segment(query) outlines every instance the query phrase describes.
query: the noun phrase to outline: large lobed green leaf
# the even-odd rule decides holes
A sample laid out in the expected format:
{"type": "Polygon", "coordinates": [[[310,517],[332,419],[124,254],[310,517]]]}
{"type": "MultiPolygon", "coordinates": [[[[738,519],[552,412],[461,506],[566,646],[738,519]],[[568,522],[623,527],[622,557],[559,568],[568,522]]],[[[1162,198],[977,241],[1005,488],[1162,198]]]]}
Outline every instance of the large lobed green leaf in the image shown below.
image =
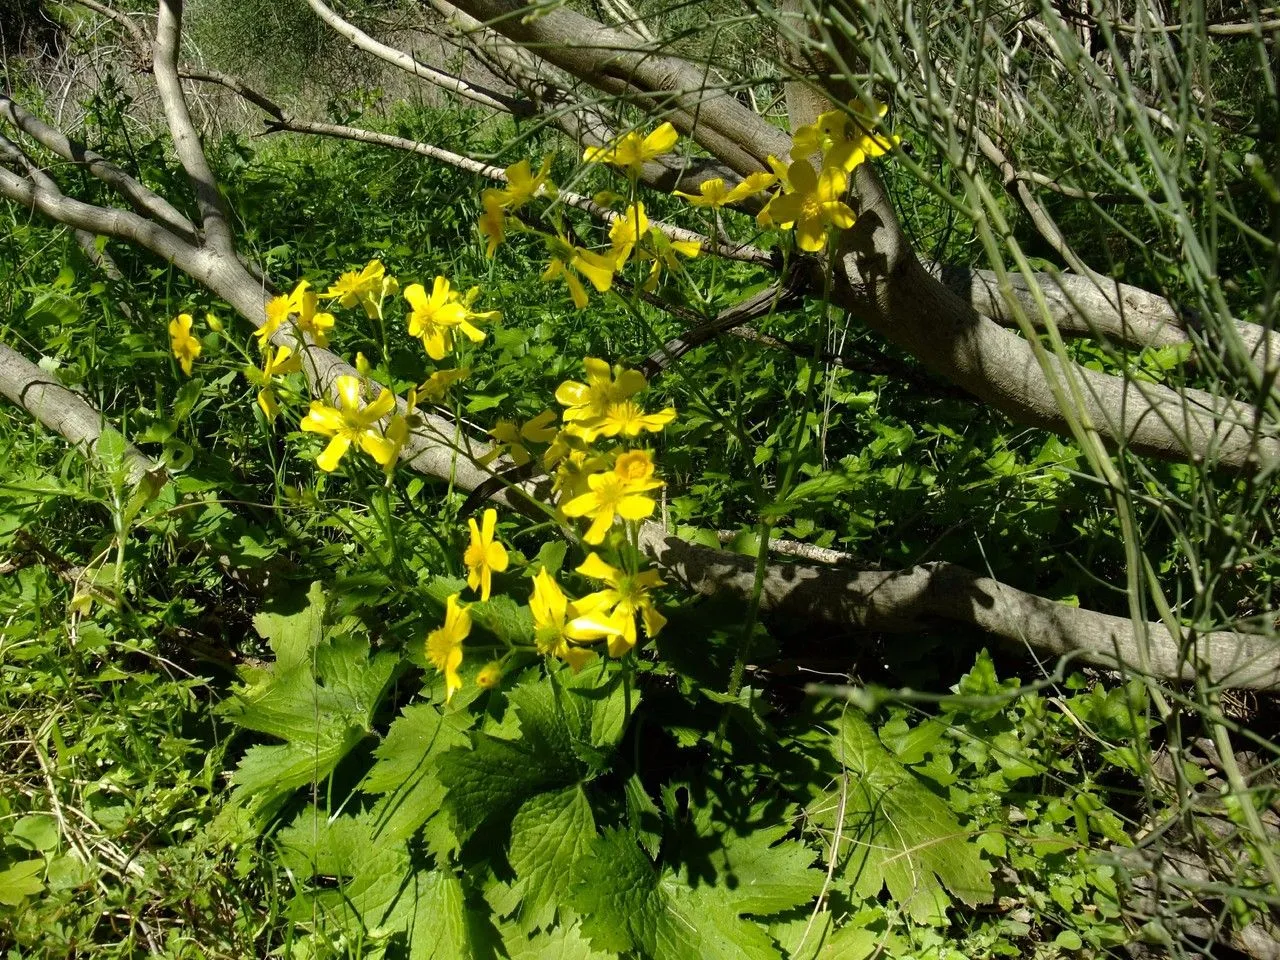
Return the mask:
{"type": "Polygon", "coordinates": [[[991,900],[994,894],[989,867],[982,859],[973,831],[963,828],[947,804],[916,777],[881,744],[870,724],[855,710],[844,712],[830,743],[831,755],[845,767],[843,782],[817,799],[809,808],[810,821],[820,829],[829,846],[839,832],[838,864],[858,897],[874,897],[886,886],[891,896],[920,923],[943,923],[952,895],[971,907],[991,900]],[[843,823],[837,827],[838,814],[843,804],[843,823]]]}
{"type": "Polygon", "coordinates": [[[584,917],[581,929],[594,948],[618,952],[630,951],[653,960],[721,960],[776,960],[780,955],[766,931],[754,922],[742,919],[723,887],[707,885],[691,887],[670,871],[659,872],[629,832],[609,829],[592,842],[579,863],[570,905],[584,917]]]}
{"type": "Polygon", "coordinates": [[[397,659],[387,652],[370,658],[367,640],[349,633],[323,637],[324,593],[313,583],[306,607],[299,613],[282,616],[260,614],[255,622],[280,658],[268,668],[246,671],[247,684],[221,709],[236,725],[286,741],[280,745],[259,745],[249,748],[233,775],[234,798],[258,813],[269,812],[297,788],[322,781],[346,754],[371,731],[374,711],[397,666],[397,659]]]}

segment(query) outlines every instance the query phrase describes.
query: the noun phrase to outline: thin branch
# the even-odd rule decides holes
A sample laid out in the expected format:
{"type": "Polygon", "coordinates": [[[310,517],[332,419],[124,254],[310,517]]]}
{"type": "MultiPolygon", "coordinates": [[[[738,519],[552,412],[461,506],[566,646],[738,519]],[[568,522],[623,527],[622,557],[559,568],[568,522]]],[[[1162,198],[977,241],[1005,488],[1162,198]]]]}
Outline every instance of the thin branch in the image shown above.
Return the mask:
{"type": "MultiPolygon", "coordinates": [[[[220,84],[240,94],[259,106],[273,118],[267,125],[271,132],[286,131],[333,137],[415,153],[497,182],[507,182],[502,168],[429,144],[389,134],[348,126],[295,118],[264,96],[237,79],[215,71],[182,69],[181,77],[220,84]]],[[[659,221],[650,221],[650,225],[673,240],[698,242],[706,250],[724,258],[771,267],[775,261],[769,252],[748,244],[739,244],[712,239],[692,231],[659,221]]],[[[586,196],[561,189],[556,196],[557,202],[583,210],[611,225],[618,217],[618,213],[586,196]]]]}
{"type": "Polygon", "coordinates": [[[408,54],[376,40],[340,16],[320,0],[306,0],[307,4],[323,22],[358,48],[405,72],[481,105],[518,116],[531,116],[537,111],[531,102],[514,98],[495,90],[491,90],[425,64],[408,54]]]}
{"type": "Polygon", "coordinates": [[[74,2],[114,21],[124,27],[138,46],[139,55],[150,45],[151,41],[142,27],[130,15],[95,0],[74,0],[74,2]]]}
{"type": "Polygon", "coordinates": [[[156,220],[168,230],[193,244],[197,240],[195,226],[165,198],[156,193],[96,152],[69,138],[64,133],[35,116],[5,94],[0,93],[0,115],[13,126],[62,159],[77,165],[109,186],[127,200],[138,213],[156,220]]]}
{"type": "Polygon", "coordinates": [[[202,228],[212,250],[229,256],[234,256],[234,244],[227,210],[190,115],[177,72],[183,4],[181,0],[159,0],[153,67],[157,91],[160,97],[177,155],[195,191],[200,212],[202,228]]]}
{"type": "MultiPolygon", "coordinates": [[[[747,299],[723,310],[711,319],[682,332],[653,351],[637,368],[648,379],[653,379],[691,350],[752,321],[795,306],[801,300],[806,280],[799,271],[792,271],[784,280],[760,291],[747,299]]],[[[666,310],[670,306],[659,299],[657,304],[666,310]]]]}

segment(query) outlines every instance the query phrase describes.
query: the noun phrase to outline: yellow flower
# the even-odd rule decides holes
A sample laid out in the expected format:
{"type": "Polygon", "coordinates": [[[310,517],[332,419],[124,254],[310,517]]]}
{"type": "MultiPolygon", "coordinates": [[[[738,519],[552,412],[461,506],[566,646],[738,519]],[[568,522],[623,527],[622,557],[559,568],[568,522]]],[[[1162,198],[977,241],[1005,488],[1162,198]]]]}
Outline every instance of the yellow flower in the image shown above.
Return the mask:
{"type": "Polygon", "coordinates": [[[439,370],[432,373],[429,378],[416,388],[417,399],[425,399],[436,403],[440,402],[451,385],[464,379],[470,374],[470,368],[462,367],[439,370]]]}
{"type": "Polygon", "coordinates": [[[823,248],[829,225],[845,230],[853,226],[855,218],[852,210],[842,201],[847,185],[847,176],[841,168],[826,167],[817,175],[808,160],[797,160],[787,170],[787,181],[790,191],[774,197],[765,211],[770,219],[784,229],[794,225],[798,244],[803,251],[816,252],[823,248]]]}
{"type": "Polygon", "coordinates": [[[676,418],[676,411],[674,407],[669,407],[655,414],[646,414],[637,404],[629,399],[609,405],[597,426],[592,429],[595,434],[611,437],[620,436],[634,438],[644,431],[655,433],[659,432],[676,418]]]}
{"type": "Polygon", "coordinates": [[[622,269],[634,248],[649,231],[649,223],[642,201],[627,206],[624,212],[615,219],[610,227],[611,256],[615,264],[615,269],[622,269]]]}
{"type": "Polygon", "coordinates": [[[808,159],[815,154],[822,154],[823,165],[837,166],[851,171],[863,158],[852,135],[852,120],[844,110],[836,109],[820,114],[814,123],[802,126],[795,131],[792,140],[791,158],[795,161],[808,159]]]}
{"type": "Polygon", "coordinates": [[[463,658],[462,644],[469,634],[472,625],[470,615],[466,607],[459,604],[459,594],[453,594],[447,598],[444,624],[428,634],[425,646],[428,659],[446,678],[446,704],[462,685],[458,670],[463,658]]]}
{"type": "Polygon", "coordinates": [[[408,328],[410,335],[421,339],[428,355],[434,360],[439,361],[452,350],[456,332],[460,332],[473,342],[482,342],[486,335],[472,324],[471,320],[486,320],[498,316],[497,312],[477,313],[470,311],[469,305],[479,293],[478,288],[472,288],[464,302],[452,289],[447,278],[436,276],[430,298],[421,284],[412,284],[404,290],[404,296],[412,308],[408,320],[408,328]]]}
{"type": "Polygon", "coordinates": [[[482,667],[476,676],[476,685],[483,689],[492,689],[500,683],[503,673],[501,661],[492,661],[482,667]]]}
{"type": "Polygon", "coordinates": [[[171,340],[171,350],[174,357],[178,362],[185,375],[190,376],[192,372],[193,363],[202,351],[202,347],[198,339],[191,334],[193,322],[191,315],[183,313],[169,323],[168,330],[171,340]]]}
{"type": "Polygon", "coordinates": [[[900,138],[875,132],[875,128],[887,112],[887,106],[876,103],[873,117],[862,102],[853,102],[848,110],[838,109],[823,113],[812,124],[801,127],[794,134],[791,155],[794,160],[804,159],[821,152],[823,166],[839,168],[848,173],[866,159],[883,155],[893,146],[900,142],[900,138]]]}
{"type": "Polygon", "coordinates": [[[675,195],[687,200],[693,207],[718,208],[726,205],[729,191],[723,178],[713,178],[702,182],[699,186],[699,194],[695,195],[680,191],[673,191],[675,195]]]}
{"type": "Polygon", "coordinates": [[[260,350],[264,348],[270,338],[287,320],[289,315],[294,308],[290,297],[281,295],[273,298],[265,305],[266,322],[253,333],[258,339],[258,346],[260,350]]]}
{"type": "Polygon", "coordinates": [[[546,410],[527,421],[520,428],[521,437],[534,443],[545,444],[553,442],[557,435],[557,429],[551,426],[556,414],[550,410],[546,410]]]}
{"type": "Polygon", "coordinates": [[[519,427],[513,421],[502,420],[497,423],[488,432],[495,442],[488,452],[477,458],[476,462],[482,466],[487,466],[504,454],[509,457],[514,466],[521,467],[529,463],[533,457],[526,447],[520,442],[519,427]]]}
{"type": "Polygon", "coordinates": [[[597,420],[603,416],[611,405],[628,399],[648,385],[645,378],[640,372],[618,366],[612,369],[606,361],[589,357],[584,360],[586,382],[564,381],[556,388],[555,399],[567,408],[562,416],[566,423],[597,420]]]}
{"type": "Polygon", "coordinates": [[[299,282],[290,298],[292,304],[298,315],[296,321],[298,328],[304,333],[312,337],[317,345],[325,348],[328,344],[328,332],[334,327],[335,319],[331,313],[318,311],[318,295],[309,288],[309,283],[304,280],[299,282]]]}
{"type": "Polygon", "coordinates": [[[584,563],[577,568],[577,572],[590,578],[605,581],[608,586],[577,601],[576,605],[580,610],[594,612],[620,627],[623,633],[609,639],[608,648],[611,656],[620,657],[634,647],[637,639],[635,617],[638,612],[643,618],[646,634],[651,637],[656,636],[667,621],[654,605],[650,591],[664,584],[656,571],[650,570],[631,575],[606,563],[595,552],[591,552],[584,563]]]}
{"type": "MultiPolygon", "coordinates": [[[[588,450],[574,448],[558,439],[544,457],[544,464],[549,467],[553,462],[556,466],[552,491],[559,496],[560,502],[565,502],[589,491],[589,477],[597,472],[610,466],[608,458],[593,454],[588,450]]],[[[577,441],[581,439],[570,434],[567,441],[577,441]]]]}
{"type": "Polygon", "coordinates": [[[576,673],[594,655],[593,651],[575,645],[570,641],[591,642],[620,634],[620,628],[613,624],[601,621],[590,615],[582,616],[544,567],[535,578],[533,591],[529,604],[535,626],[535,644],[540,653],[565,660],[576,673]]]}
{"type": "Polygon", "coordinates": [[[545,411],[519,426],[508,420],[500,421],[488,432],[497,442],[491,450],[477,459],[477,463],[485,467],[504,453],[510,457],[514,465],[518,467],[528,464],[532,459],[532,455],[521,440],[527,440],[534,443],[545,444],[553,442],[558,433],[557,429],[548,426],[555,417],[553,411],[545,411]]]}
{"type": "Polygon", "coordinates": [[[317,465],[326,472],[334,470],[353,442],[383,466],[393,461],[397,453],[396,443],[375,428],[376,424],[395,409],[395,398],[391,391],[383,389],[377,399],[366,406],[362,406],[360,398],[361,381],[357,376],[343,375],[335,380],[337,406],[330,406],[320,401],[312,401],[309,413],[300,424],[302,431],[318,433],[332,438],[317,460],[317,465]]]}
{"type": "Polygon", "coordinates": [[[773,185],[777,180],[776,174],[760,171],[751,174],[731,189],[726,189],[725,181],[721,178],[715,178],[702,182],[699,187],[700,194],[693,195],[680,191],[674,191],[675,195],[684,198],[693,206],[698,207],[717,208],[734,204],[758,193],[773,185]]]}
{"type": "Polygon", "coordinates": [[[672,240],[658,230],[650,232],[650,247],[643,250],[642,257],[652,260],[652,265],[648,276],[641,287],[647,292],[652,292],[657,288],[663,269],[678,271],[683,269],[676,257],[677,253],[688,258],[694,258],[701,250],[701,242],[689,240],[672,240]]]}
{"type": "Polygon", "coordinates": [[[506,218],[503,205],[498,198],[500,191],[492,190],[485,190],[482,195],[484,211],[478,222],[478,230],[486,240],[486,258],[493,258],[497,248],[505,241],[506,218]]]}
{"type": "Polygon", "coordinates": [[[637,131],[631,131],[607,147],[588,147],[582,156],[585,162],[603,162],[623,169],[632,177],[637,176],[644,164],[671,151],[678,139],[678,135],[671,123],[666,122],[644,137],[637,131]]]}
{"type": "Polygon", "coordinates": [[[301,367],[300,358],[293,355],[292,349],[287,346],[282,346],[277,349],[266,348],[261,376],[262,387],[257,396],[257,402],[269,420],[274,420],[278,414],[279,408],[272,383],[276,376],[300,371],[301,367]]]}
{"type": "Polygon", "coordinates": [[[603,541],[616,516],[621,516],[624,520],[639,521],[651,515],[656,505],[653,499],[642,494],[662,486],[660,481],[653,479],[654,466],[647,452],[637,450],[621,454],[610,471],[591,474],[587,479],[589,490],[565,503],[562,508],[565,515],[572,518],[587,516],[593,520],[584,538],[585,543],[595,545],[603,541]]]}
{"type": "Polygon", "coordinates": [[[523,159],[506,168],[504,172],[508,185],[505,189],[492,192],[500,199],[503,207],[512,210],[518,209],[542,191],[548,196],[555,197],[556,187],[549,179],[552,157],[546,157],[542,160],[538,173],[532,174],[529,159],[523,159]]]}
{"type": "MultiPolygon", "coordinates": [[[[391,445],[391,452],[385,462],[381,464],[387,475],[391,474],[403,448],[411,436],[411,424],[408,416],[396,413],[391,416],[383,435],[391,445]]],[[[417,401],[410,390],[410,404],[417,401]]]]}
{"type": "Polygon", "coordinates": [[[340,305],[350,309],[360,303],[370,320],[378,317],[378,307],[384,290],[385,268],[379,259],[373,259],[359,272],[343,272],[335,283],[331,284],[323,295],[327,299],[337,299],[340,305]]]}
{"type": "Polygon", "coordinates": [[[222,321],[212,312],[207,312],[205,319],[206,323],[210,330],[216,333],[222,332],[224,328],[222,321]]]}
{"type": "Polygon", "coordinates": [[[468,569],[468,586],[474,590],[479,589],[481,601],[488,601],[491,590],[492,573],[506,571],[508,564],[508,555],[503,545],[494,538],[496,523],[496,510],[489,508],[484,511],[481,528],[472,517],[468,520],[471,538],[464,555],[464,562],[468,569]]]}
{"type": "Polygon", "coordinates": [[[573,303],[580,310],[589,302],[588,294],[576,274],[581,273],[601,294],[611,288],[616,265],[613,257],[572,246],[563,237],[547,238],[551,249],[552,259],[540,279],[548,282],[563,277],[568,286],[573,303]]]}

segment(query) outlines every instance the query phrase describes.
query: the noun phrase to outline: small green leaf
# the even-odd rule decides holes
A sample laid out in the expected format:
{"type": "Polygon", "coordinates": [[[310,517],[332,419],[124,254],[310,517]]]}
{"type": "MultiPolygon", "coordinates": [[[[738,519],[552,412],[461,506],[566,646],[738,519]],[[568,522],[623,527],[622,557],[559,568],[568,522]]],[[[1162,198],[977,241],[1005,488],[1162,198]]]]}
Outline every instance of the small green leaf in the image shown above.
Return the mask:
{"type": "Polygon", "coordinates": [[[94,452],[107,474],[115,478],[121,478],[125,471],[125,459],[128,445],[124,437],[112,427],[107,425],[102,430],[94,446],[94,452]]]}
{"type": "Polygon", "coordinates": [[[9,832],[10,836],[31,850],[45,854],[56,849],[60,840],[56,822],[52,815],[41,813],[24,816],[15,822],[9,832]]]}
{"type": "Polygon", "coordinates": [[[18,862],[0,872],[0,905],[17,906],[24,898],[37,895],[44,890],[45,885],[40,876],[44,870],[45,863],[42,858],[18,862]]]}

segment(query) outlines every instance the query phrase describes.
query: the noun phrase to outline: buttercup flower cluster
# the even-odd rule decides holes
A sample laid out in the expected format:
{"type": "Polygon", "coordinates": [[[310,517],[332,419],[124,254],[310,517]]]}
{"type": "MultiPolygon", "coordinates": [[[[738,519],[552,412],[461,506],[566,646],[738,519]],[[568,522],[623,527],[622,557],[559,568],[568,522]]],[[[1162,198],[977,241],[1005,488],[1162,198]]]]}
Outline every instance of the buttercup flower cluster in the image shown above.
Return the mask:
{"type": "MultiPolygon", "coordinates": [[[[507,188],[485,190],[479,228],[486,241],[486,254],[491,257],[512,231],[542,235],[550,256],[543,280],[565,280],[572,302],[581,310],[589,301],[588,284],[601,294],[611,290],[614,276],[633,258],[652,264],[641,287],[649,293],[656,289],[664,271],[681,271],[680,257],[693,258],[702,251],[699,240],[678,240],[652,226],[636,193],[643,166],[672,152],[679,138],[671,123],[663,123],[650,133],[630,132],[608,146],[586,148],[583,161],[610,165],[625,174],[630,188],[620,211],[613,213],[607,251],[584,248],[573,241],[558,226],[553,234],[526,225],[515,214],[535,197],[554,199],[558,191],[549,178],[551,160],[545,157],[535,176],[527,159],[505,169],[507,188]]],[[[674,192],[695,207],[716,210],[736,204],[776,187],[756,218],[760,227],[794,230],[797,246],[808,253],[822,250],[831,229],[849,229],[856,218],[844,199],[850,173],[864,160],[882,155],[901,141],[876,129],[887,110],[882,104],[871,117],[860,102],[821,114],[815,122],[794,132],[790,164],[768,156],[769,169],[752,173],[730,188],[721,177],[702,181],[696,193],[674,192]],[[811,160],[814,156],[820,161],[816,170],[811,160]]],[[[608,192],[596,195],[596,202],[611,204],[620,199],[608,192]]]]}
{"type": "MultiPolygon", "coordinates": [[[[474,682],[483,690],[500,684],[507,660],[524,647],[580,670],[598,654],[623,658],[640,643],[640,629],[653,638],[666,623],[652,596],[663,585],[656,571],[647,569],[638,546],[639,525],[653,515],[661,483],[646,440],[661,432],[677,418],[674,407],[648,411],[637,398],[648,384],[640,372],[587,357],[582,380],[565,380],[554,392],[561,414],[547,410],[524,422],[500,421],[490,432],[495,444],[479,463],[539,464],[550,476],[555,519],[568,530],[577,530],[587,555],[574,571],[592,587],[575,598],[546,567],[524,571],[533,581],[527,604],[533,630],[525,643],[507,639],[508,650],[479,669],[474,682]]],[[[652,223],[637,190],[643,167],[673,151],[679,140],[674,127],[666,122],[647,134],[632,131],[608,146],[587,148],[582,160],[614,167],[628,179],[627,195],[597,194],[595,202],[612,208],[606,246],[585,248],[551,211],[551,229],[528,225],[519,213],[535,200],[557,198],[549,157],[535,171],[527,158],[505,169],[506,187],[484,190],[479,226],[490,258],[513,231],[541,236],[549,256],[542,280],[563,282],[578,309],[589,303],[588,288],[608,293],[617,274],[633,263],[649,265],[639,286],[649,292],[702,251],[700,241],[674,238],[652,223]]],[[[676,192],[693,207],[716,211],[767,192],[756,220],[762,226],[794,231],[796,245],[806,253],[823,250],[832,229],[849,229],[855,214],[845,201],[849,173],[868,158],[882,155],[899,141],[875,130],[886,109],[871,117],[857,104],[824,114],[795,132],[789,165],[768,156],[769,170],[754,172],[732,187],[719,178],[707,179],[695,193],[676,192]]],[[[256,332],[262,364],[246,370],[268,423],[281,413],[281,398],[298,398],[287,377],[300,371],[310,345],[326,346],[338,319],[322,305],[359,310],[383,327],[388,303],[401,286],[375,259],[358,271],[345,272],[321,294],[304,279],[288,294],[275,297],[266,305],[266,321],[256,332]],[[292,343],[282,343],[281,330],[293,333],[292,343]]],[[[440,402],[470,371],[465,365],[437,368],[399,399],[393,390],[379,386],[376,398],[366,395],[371,364],[359,353],[355,373],[338,375],[332,386],[333,401],[312,400],[299,428],[328,439],[316,462],[322,471],[333,472],[353,447],[390,472],[420,419],[416,412],[420,401],[440,402]]],[[[461,291],[439,275],[429,288],[414,282],[403,290],[405,330],[437,365],[487,338],[483,325],[500,317],[498,311],[476,309],[480,288],[461,291]]],[[[468,588],[483,605],[501,588],[512,559],[498,535],[498,514],[492,507],[468,522],[470,540],[461,558],[468,588]]],[[[446,598],[444,622],[426,635],[425,657],[444,676],[446,701],[463,688],[464,645],[472,631],[472,612],[459,591],[446,598]]],[[[188,376],[202,349],[189,314],[181,314],[169,324],[172,353],[188,376]]],[[[210,314],[210,330],[222,329],[210,314]]]]}
{"type": "MultiPolygon", "coordinates": [[[[578,671],[602,650],[614,658],[625,656],[639,643],[638,623],[651,638],[667,623],[652,597],[662,583],[656,571],[644,568],[636,543],[637,524],[652,515],[657,505],[651,493],[661,487],[650,452],[633,444],[643,435],[659,433],[677,417],[672,406],[649,414],[636,399],[647,384],[642,374],[593,357],[585,359],[586,380],[561,382],[554,396],[563,409],[558,428],[553,425],[555,414],[547,410],[523,424],[501,421],[490,433],[499,442],[482,462],[491,463],[504,453],[516,466],[538,461],[550,474],[561,521],[586,521],[583,542],[591,548],[575,572],[601,586],[574,599],[545,567],[536,571],[528,604],[534,627],[532,643],[538,653],[562,660],[578,671]]],[[[468,586],[484,602],[491,596],[494,575],[506,571],[509,559],[506,549],[496,537],[497,511],[487,508],[480,522],[470,518],[470,542],[463,556],[468,586]]],[[[445,677],[447,699],[461,686],[462,649],[471,627],[458,593],[448,599],[445,624],[430,633],[427,643],[427,658],[445,677]]],[[[488,663],[477,675],[476,684],[486,688],[500,681],[504,658],[488,663]]],[[[518,651],[518,643],[505,656],[518,651]]]]}

